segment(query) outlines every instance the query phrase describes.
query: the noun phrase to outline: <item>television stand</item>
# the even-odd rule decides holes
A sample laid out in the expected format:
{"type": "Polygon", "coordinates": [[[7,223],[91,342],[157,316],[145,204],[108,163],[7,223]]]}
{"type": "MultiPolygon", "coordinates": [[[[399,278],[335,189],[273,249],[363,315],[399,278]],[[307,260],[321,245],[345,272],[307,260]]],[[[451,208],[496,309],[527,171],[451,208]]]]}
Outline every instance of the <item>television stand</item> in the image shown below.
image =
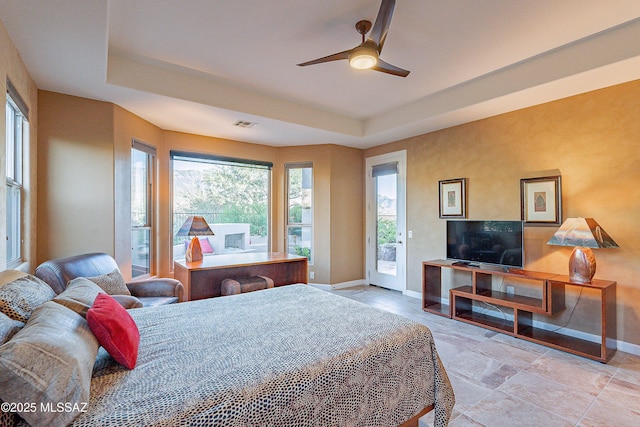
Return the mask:
{"type": "Polygon", "coordinates": [[[422,306],[424,311],[444,316],[605,363],[612,357],[616,350],[616,282],[596,279],[589,284],[571,282],[568,276],[517,269],[506,270],[473,267],[443,260],[423,261],[422,306]],[[580,309],[580,297],[590,302],[595,301],[600,305],[599,314],[584,330],[569,330],[575,326],[568,323],[572,317],[566,313],[565,292],[579,296],[571,299],[570,312],[580,309]]]}

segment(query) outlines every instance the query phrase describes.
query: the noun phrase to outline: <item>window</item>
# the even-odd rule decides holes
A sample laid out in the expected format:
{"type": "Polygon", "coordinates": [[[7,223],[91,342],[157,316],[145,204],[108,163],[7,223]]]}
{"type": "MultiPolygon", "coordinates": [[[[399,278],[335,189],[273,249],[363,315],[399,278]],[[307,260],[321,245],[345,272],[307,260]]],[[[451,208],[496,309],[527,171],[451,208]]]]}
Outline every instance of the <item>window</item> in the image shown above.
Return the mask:
{"type": "Polygon", "coordinates": [[[132,277],[137,277],[145,275],[150,275],[153,271],[154,236],[153,229],[153,193],[153,181],[156,149],[139,141],[133,140],[131,155],[131,211],[132,233],[132,277]]]}
{"type": "Polygon", "coordinates": [[[200,237],[208,240],[209,246],[202,245],[204,256],[228,253],[255,252],[269,252],[269,209],[272,163],[230,158],[217,156],[177,152],[171,152],[173,187],[172,195],[173,217],[173,259],[184,258],[189,238],[174,236],[187,218],[194,215],[203,216],[215,235],[200,237]]]}
{"type": "Polygon", "coordinates": [[[287,246],[287,252],[298,255],[307,257],[312,264],[313,208],[313,168],[311,163],[302,163],[300,164],[289,164],[285,166],[286,172],[287,198],[287,238],[286,242],[287,246]]]}
{"type": "Polygon", "coordinates": [[[27,118],[28,110],[26,106],[11,83],[7,80],[6,117],[6,184],[7,188],[6,211],[6,227],[7,233],[6,260],[7,268],[16,268],[22,261],[22,203],[23,181],[22,171],[23,167],[23,143],[29,139],[28,135],[29,129],[27,118]]]}

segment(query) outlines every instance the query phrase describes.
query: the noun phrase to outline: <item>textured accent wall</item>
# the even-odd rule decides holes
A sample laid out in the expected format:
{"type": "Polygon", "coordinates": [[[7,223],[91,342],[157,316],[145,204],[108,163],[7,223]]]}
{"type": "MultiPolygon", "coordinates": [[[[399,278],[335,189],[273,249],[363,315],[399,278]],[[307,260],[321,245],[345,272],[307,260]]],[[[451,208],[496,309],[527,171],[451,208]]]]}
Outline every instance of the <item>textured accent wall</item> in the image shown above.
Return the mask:
{"type": "MultiPolygon", "coordinates": [[[[365,150],[365,158],[371,156],[406,148],[408,153],[407,212],[408,230],[413,230],[413,239],[408,241],[408,289],[421,292],[421,261],[445,257],[445,220],[438,218],[438,180],[468,177],[468,219],[520,219],[520,179],[559,170],[562,176],[564,217],[594,217],[621,247],[594,251],[598,264],[596,278],[617,280],[617,311],[618,339],[640,346],[640,166],[640,80],[638,80],[419,136],[365,150]]],[[[571,249],[545,245],[556,227],[527,227],[525,231],[526,269],[568,274],[568,259],[571,249]]],[[[577,310],[567,327],[578,327],[592,322],[589,296],[586,292],[580,303],[587,308],[585,316],[579,316],[577,310]]],[[[567,319],[560,316],[556,322],[562,326],[567,319]]],[[[574,299],[567,299],[570,307],[574,299]]]]}

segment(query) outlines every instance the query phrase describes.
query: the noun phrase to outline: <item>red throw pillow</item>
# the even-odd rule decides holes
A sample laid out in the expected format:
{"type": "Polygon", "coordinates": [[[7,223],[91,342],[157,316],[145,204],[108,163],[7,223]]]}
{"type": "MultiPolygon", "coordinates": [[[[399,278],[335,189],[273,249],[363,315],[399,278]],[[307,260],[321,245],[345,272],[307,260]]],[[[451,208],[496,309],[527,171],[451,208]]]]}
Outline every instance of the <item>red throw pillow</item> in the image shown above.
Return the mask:
{"type": "Polygon", "coordinates": [[[128,312],[113,298],[107,294],[100,293],[96,298],[91,308],[87,311],[86,319],[91,330],[96,337],[98,341],[113,358],[128,369],[132,369],[136,366],[140,336],[139,331],[134,321],[128,312]]]}

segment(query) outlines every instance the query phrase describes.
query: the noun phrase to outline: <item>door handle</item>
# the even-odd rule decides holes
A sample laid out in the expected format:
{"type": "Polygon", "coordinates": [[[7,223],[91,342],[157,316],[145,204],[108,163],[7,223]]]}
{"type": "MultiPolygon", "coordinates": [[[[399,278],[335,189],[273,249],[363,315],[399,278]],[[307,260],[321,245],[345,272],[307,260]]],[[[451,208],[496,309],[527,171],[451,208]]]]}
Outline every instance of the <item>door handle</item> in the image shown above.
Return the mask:
{"type": "Polygon", "coordinates": [[[401,244],[404,242],[401,241],[397,241],[397,244],[401,244]]]}

